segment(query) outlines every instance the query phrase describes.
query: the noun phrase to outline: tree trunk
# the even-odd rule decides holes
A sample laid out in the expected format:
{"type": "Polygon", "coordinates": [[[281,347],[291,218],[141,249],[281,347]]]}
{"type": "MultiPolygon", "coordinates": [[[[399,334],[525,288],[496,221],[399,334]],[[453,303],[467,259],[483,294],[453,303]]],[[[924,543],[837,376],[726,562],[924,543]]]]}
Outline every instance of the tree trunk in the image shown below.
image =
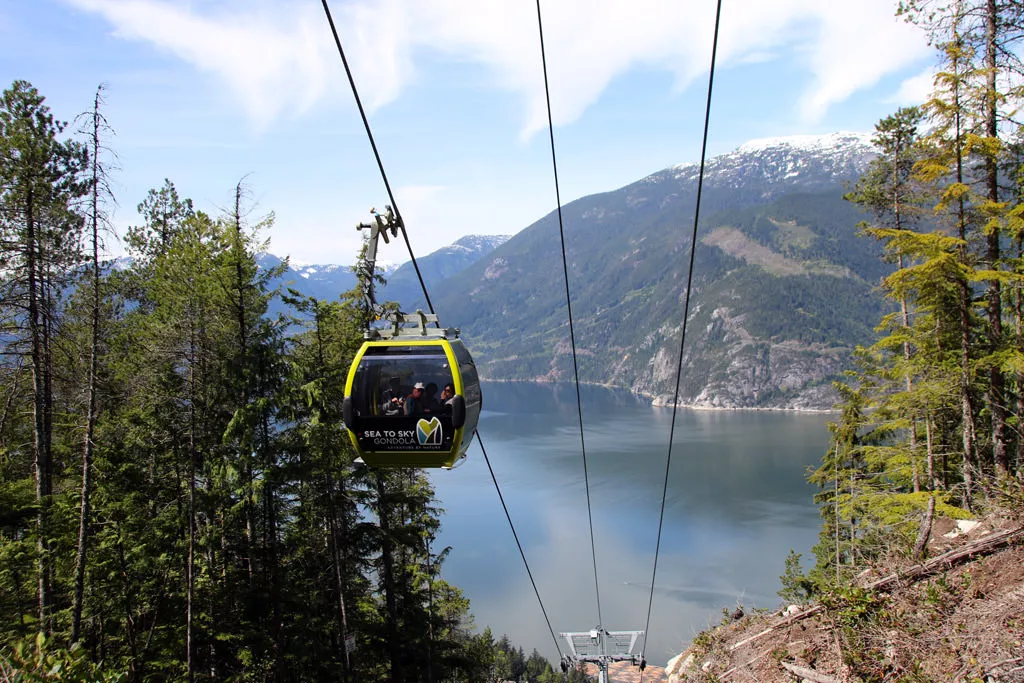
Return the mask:
{"type": "MultiPolygon", "coordinates": [[[[186,609],[186,655],[187,677],[190,683],[194,683],[196,670],[194,658],[194,635],[193,630],[194,618],[193,610],[195,599],[195,579],[194,575],[195,565],[196,514],[195,505],[196,481],[196,438],[197,420],[195,412],[196,393],[195,388],[195,368],[191,367],[189,373],[189,437],[188,460],[188,517],[186,609]]],[[[191,350],[193,354],[193,364],[195,359],[196,344],[193,331],[191,342],[191,350]]]]}
{"type": "MultiPolygon", "coordinates": [[[[973,403],[970,393],[971,384],[970,369],[970,317],[971,293],[968,283],[961,277],[957,283],[959,292],[958,303],[960,328],[961,364],[960,388],[963,455],[962,474],[965,487],[964,500],[967,507],[971,510],[973,491],[973,469],[975,465],[976,444],[973,403]]],[[[958,84],[953,94],[954,108],[956,181],[959,185],[964,183],[963,157],[964,153],[963,133],[961,115],[960,89],[958,84]]],[[[957,237],[962,241],[959,250],[959,258],[964,267],[968,266],[966,243],[966,232],[967,218],[964,197],[957,199],[957,237]]],[[[960,73],[960,61],[957,55],[954,59],[953,69],[956,74],[960,73]]],[[[960,41],[958,33],[954,31],[955,40],[960,41]]]]}
{"type": "MultiPolygon", "coordinates": [[[[917,458],[918,449],[916,428],[917,420],[912,415],[909,433],[909,456],[912,468],[912,477],[913,491],[916,493],[920,491],[920,479],[917,458]]],[[[909,368],[909,364],[911,357],[911,351],[910,342],[905,340],[903,344],[904,359],[907,364],[908,368],[905,374],[905,386],[908,396],[912,393],[913,386],[912,377],[909,368]]],[[[902,321],[904,329],[908,331],[910,327],[909,312],[906,297],[901,295],[900,301],[902,321]]],[[[901,252],[898,257],[899,269],[903,270],[904,266],[903,256],[901,252]]]]}
{"type": "Polygon", "coordinates": [[[46,392],[49,385],[47,373],[43,312],[41,308],[43,286],[40,273],[39,250],[33,191],[30,186],[26,193],[25,207],[26,213],[26,236],[24,251],[27,274],[29,319],[33,385],[33,440],[38,532],[37,547],[38,601],[39,630],[49,635],[51,631],[49,621],[51,601],[50,561],[47,523],[52,490],[52,461],[51,440],[46,392]]]}
{"type": "MultiPolygon", "coordinates": [[[[240,180],[236,185],[233,217],[234,227],[233,259],[235,267],[235,292],[238,298],[235,303],[238,339],[238,368],[240,384],[239,395],[240,407],[245,408],[248,404],[249,389],[247,377],[248,357],[248,343],[247,316],[245,290],[247,285],[242,264],[243,252],[243,241],[240,210],[243,187],[240,180]]],[[[252,557],[252,548],[255,538],[254,518],[255,514],[255,500],[252,452],[242,452],[241,456],[244,462],[245,494],[244,510],[246,531],[246,563],[250,588],[253,588],[254,572],[252,557]]]]}
{"type": "MultiPolygon", "coordinates": [[[[988,370],[989,378],[987,401],[991,416],[993,459],[997,476],[1007,476],[1009,469],[1009,462],[1006,441],[1006,428],[1005,383],[1001,369],[993,364],[988,370]]],[[[986,0],[986,15],[985,63],[987,71],[987,89],[985,107],[985,119],[986,135],[993,141],[998,140],[997,97],[997,50],[996,39],[998,11],[995,0],[986,0]]],[[[1002,345],[1001,285],[999,279],[993,278],[986,288],[988,314],[989,352],[996,353],[1002,345]]],[[[990,155],[985,156],[986,183],[989,200],[994,203],[1000,202],[997,160],[990,155]]],[[[991,269],[998,270],[1000,258],[1000,230],[992,229],[987,236],[987,249],[986,258],[991,269]]]]}
{"type": "Polygon", "coordinates": [[[966,282],[960,282],[960,293],[961,357],[961,374],[960,381],[963,458],[962,467],[962,473],[965,489],[964,497],[967,508],[972,510],[973,484],[973,469],[976,463],[975,454],[975,435],[972,399],[970,395],[969,314],[969,292],[966,282]]]}
{"type": "Polygon", "coordinates": [[[931,535],[935,506],[935,495],[930,495],[927,509],[920,525],[918,534],[913,553],[915,558],[919,559],[923,559],[926,553],[927,545],[931,535]]]}
{"type": "Polygon", "coordinates": [[[80,509],[72,616],[71,643],[79,639],[83,606],[90,518],[91,476],[96,418],[96,379],[99,336],[100,294],[99,277],[99,195],[100,187],[99,142],[100,120],[99,108],[102,88],[96,91],[92,116],[93,127],[91,141],[91,209],[90,213],[92,260],[89,364],[86,391],[87,420],[82,453],[82,473],[80,499],[80,509]]]}
{"type": "Polygon", "coordinates": [[[929,490],[934,491],[939,488],[939,483],[936,478],[935,471],[934,450],[931,413],[926,413],[925,418],[926,443],[927,465],[927,477],[929,490]]]}
{"type": "MultiPolygon", "coordinates": [[[[1014,288],[1014,311],[1017,348],[1024,348],[1024,296],[1022,296],[1022,286],[1019,282],[1014,288]]],[[[1024,477],[1024,472],[1021,468],[1024,460],[1024,436],[1021,426],[1017,427],[1015,458],[1015,468],[1018,477],[1024,477]]],[[[1024,416],[1024,373],[1016,372],[1016,411],[1018,416],[1024,416]]],[[[1024,256],[1024,240],[1017,239],[1017,258],[1020,262],[1024,256]]]]}
{"type": "Polygon", "coordinates": [[[401,654],[402,650],[398,635],[397,620],[396,582],[394,572],[394,547],[391,537],[390,520],[383,475],[378,472],[376,476],[377,492],[377,512],[381,535],[381,587],[385,597],[386,611],[386,630],[388,641],[390,664],[390,673],[389,682],[394,683],[403,683],[401,654]]]}
{"type": "MultiPolygon", "coordinates": [[[[329,502],[333,499],[334,489],[333,479],[328,469],[327,476],[327,495],[328,505],[326,511],[335,575],[337,598],[337,604],[340,633],[340,640],[344,654],[344,661],[343,680],[348,681],[350,673],[351,665],[348,649],[344,647],[345,639],[348,634],[348,625],[344,592],[343,557],[340,543],[338,538],[339,534],[344,534],[344,528],[340,529],[334,511],[334,506],[329,502]]],[[[341,481],[340,488],[344,489],[344,480],[341,481]]]]}

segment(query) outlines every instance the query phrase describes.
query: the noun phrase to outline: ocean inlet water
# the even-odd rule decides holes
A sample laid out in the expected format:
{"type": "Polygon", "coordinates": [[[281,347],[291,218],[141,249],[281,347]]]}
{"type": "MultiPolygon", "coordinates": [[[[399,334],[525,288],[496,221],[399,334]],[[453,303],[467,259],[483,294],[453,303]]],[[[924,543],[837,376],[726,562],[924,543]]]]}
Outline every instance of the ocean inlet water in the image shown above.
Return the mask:
{"type": "Polygon", "coordinates": [[[434,550],[452,546],[442,574],[469,597],[477,631],[489,625],[496,638],[504,634],[528,653],[535,648],[554,661],[567,649],[560,632],[587,631],[600,624],[609,631],[647,630],[644,652],[649,663],[662,666],[706,626],[720,621],[724,609],[780,606],[776,593],[789,549],[803,554],[806,568],[821,524],[812,497],[817,490],[804,479],[828,448],[828,415],[770,411],[709,411],[680,409],[677,414],[670,462],[667,458],[672,411],[624,391],[581,386],[584,462],[575,387],[569,384],[499,383],[484,383],[484,406],[479,431],[539,593],[538,601],[478,442],[470,448],[468,458],[456,469],[431,475],[444,516],[434,550]],[[663,489],[667,493],[656,574],[654,564],[663,489]],[[589,516],[584,473],[589,481],[589,516]]]}

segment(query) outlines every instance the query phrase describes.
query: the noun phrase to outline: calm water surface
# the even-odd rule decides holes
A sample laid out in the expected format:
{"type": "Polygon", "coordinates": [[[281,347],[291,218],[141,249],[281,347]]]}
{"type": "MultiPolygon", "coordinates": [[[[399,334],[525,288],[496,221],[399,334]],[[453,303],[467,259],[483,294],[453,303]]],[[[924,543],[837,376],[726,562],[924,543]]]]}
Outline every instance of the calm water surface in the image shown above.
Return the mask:
{"type": "MultiPolygon", "coordinates": [[[[571,385],[485,383],[480,433],[556,636],[561,631],[588,631],[599,622],[597,595],[600,591],[600,618],[608,630],[643,630],[646,622],[672,412],[625,392],[582,387],[582,407],[598,572],[595,586],[575,391],[571,385]]],[[[778,583],[789,548],[803,553],[806,562],[820,522],[811,498],[816,489],[803,481],[808,467],[816,465],[827,446],[827,415],[786,413],[681,410],[677,417],[663,528],[646,654],[652,664],[662,665],[710,623],[719,622],[722,607],[777,606],[778,583]]],[[[534,648],[555,661],[558,655],[478,445],[474,443],[463,466],[432,476],[444,514],[436,547],[453,546],[443,576],[466,593],[479,631],[488,624],[497,637],[504,633],[528,652],[534,648]]]]}

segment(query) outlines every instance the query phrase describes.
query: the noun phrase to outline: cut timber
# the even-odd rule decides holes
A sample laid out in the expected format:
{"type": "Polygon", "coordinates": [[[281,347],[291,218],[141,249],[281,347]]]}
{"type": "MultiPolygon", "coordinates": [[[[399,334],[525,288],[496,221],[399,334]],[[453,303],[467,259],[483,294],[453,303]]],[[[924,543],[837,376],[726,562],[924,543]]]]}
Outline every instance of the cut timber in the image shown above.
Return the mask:
{"type": "MultiPolygon", "coordinates": [[[[1024,539],[1024,527],[999,531],[933,558],[921,564],[915,565],[904,571],[895,573],[862,586],[868,590],[885,591],[902,581],[915,581],[939,572],[976,556],[989,554],[999,549],[1024,539]]],[[[762,631],[732,645],[730,651],[735,650],[766,635],[791,625],[796,622],[815,615],[823,610],[822,605],[814,605],[782,620],[762,631]]]]}
{"type": "Polygon", "coordinates": [[[769,648],[747,661],[728,670],[720,677],[723,681],[729,678],[734,673],[749,666],[758,660],[770,654],[774,648],[769,648]]]}
{"type": "Polygon", "coordinates": [[[815,605],[795,613],[779,622],[756,634],[740,641],[734,644],[730,647],[730,651],[734,651],[743,646],[775,631],[786,627],[821,612],[824,608],[820,605],[815,605]]]}
{"type": "Polygon", "coordinates": [[[785,669],[800,679],[807,681],[811,681],[814,683],[838,683],[838,679],[828,675],[820,673],[810,668],[784,662],[779,662],[785,669]]]}
{"type": "Polygon", "coordinates": [[[903,572],[898,572],[865,585],[866,589],[883,591],[903,580],[916,580],[935,573],[978,555],[986,555],[1005,546],[1010,545],[1020,539],[1024,539],[1024,527],[1016,528],[993,533],[985,537],[967,544],[960,548],[949,551],[921,564],[913,566],[903,572]]]}

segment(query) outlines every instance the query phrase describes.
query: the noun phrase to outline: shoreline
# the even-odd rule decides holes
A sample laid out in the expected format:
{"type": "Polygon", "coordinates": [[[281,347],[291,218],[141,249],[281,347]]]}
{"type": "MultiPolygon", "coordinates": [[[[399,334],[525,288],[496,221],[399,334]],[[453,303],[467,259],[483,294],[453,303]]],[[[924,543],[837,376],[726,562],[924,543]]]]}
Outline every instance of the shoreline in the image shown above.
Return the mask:
{"type": "MultiPolygon", "coordinates": [[[[680,408],[697,411],[717,411],[728,412],[732,411],[767,412],[786,412],[816,414],[824,414],[839,413],[839,409],[831,408],[803,408],[760,406],[742,407],[728,407],[681,403],[675,404],[667,400],[659,400],[661,396],[651,394],[612,384],[589,381],[580,381],[581,385],[591,386],[627,392],[635,396],[649,399],[653,408],[680,408]]],[[[572,384],[570,380],[556,380],[539,378],[531,379],[513,379],[507,378],[501,379],[480,377],[480,382],[509,383],[555,384],[563,383],[572,384]]]]}

